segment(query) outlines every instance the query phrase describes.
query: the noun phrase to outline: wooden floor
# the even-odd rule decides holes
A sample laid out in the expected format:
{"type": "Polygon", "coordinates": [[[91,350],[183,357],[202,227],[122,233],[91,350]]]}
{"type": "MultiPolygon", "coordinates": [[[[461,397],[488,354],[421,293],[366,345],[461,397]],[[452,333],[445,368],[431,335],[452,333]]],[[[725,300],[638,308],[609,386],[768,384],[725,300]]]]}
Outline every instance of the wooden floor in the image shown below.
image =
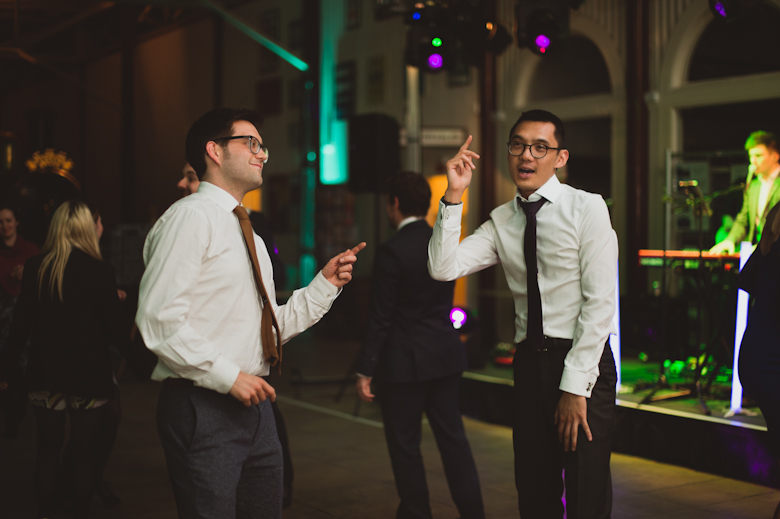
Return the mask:
{"type": "MultiPolygon", "coordinates": [[[[362,404],[357,419],[352,415],[356,401],[351,385],[340,402],[334,402],[338,384],[316,384],[294,387],[288,375],[275,381],[281,395],[279,404],[287,423],[295,472],[293,505],[284,511],[284,519],[355,518],[393,518],[398,503],[386,448],[377,404],[362,404]]],[[[615,519],[653,518],[658,519],[769,519],[780,497],[776,490],[642,459],[616,454],[612,459],[615,519]]],[[[107,510],[94,503],[99,518],[175,519],[176,511],[154,420],[159,384],[147,381],[127,381],[122,385],[123,423],[105,478],[125,503],[118,509],[107,510]]],[[[511,429],[466,419],[465,424],[478,467],[488,519],[518,519],[513,479],[511,429]]],[[[32,488],[35,430],[30,412],[15,440],[0,440],[0,519],[34,518],[32,488]]],[[[334,356],[332,350],[304,343],[297,351],[289,347],[285,353],[286,367],[298,367],[306,380],[317,381],[317,377],[344,374],[348,367],[347,354],[334,356]]],[[[430,430],[426,425],[423,446],[434,518],[453,519],[458,517],[445,482],[443,471],[430,430]]],[[[351,354],[355,346],[342,346],[351,354]]]]}

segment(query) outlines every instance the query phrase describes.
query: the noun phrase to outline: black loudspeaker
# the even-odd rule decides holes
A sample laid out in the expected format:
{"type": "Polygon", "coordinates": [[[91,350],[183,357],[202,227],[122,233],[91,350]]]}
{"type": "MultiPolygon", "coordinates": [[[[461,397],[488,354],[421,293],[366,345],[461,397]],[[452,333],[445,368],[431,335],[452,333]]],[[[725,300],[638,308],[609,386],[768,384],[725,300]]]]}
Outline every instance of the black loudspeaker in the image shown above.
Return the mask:
{"type": "Polygon", "coordinates": [[[399,138],[399,126],[395,119],[385,114],[364,114],[349,117],[349,187],[352,192],[383,192],[385,179],[399,171],[401,166],[399,138]]]}

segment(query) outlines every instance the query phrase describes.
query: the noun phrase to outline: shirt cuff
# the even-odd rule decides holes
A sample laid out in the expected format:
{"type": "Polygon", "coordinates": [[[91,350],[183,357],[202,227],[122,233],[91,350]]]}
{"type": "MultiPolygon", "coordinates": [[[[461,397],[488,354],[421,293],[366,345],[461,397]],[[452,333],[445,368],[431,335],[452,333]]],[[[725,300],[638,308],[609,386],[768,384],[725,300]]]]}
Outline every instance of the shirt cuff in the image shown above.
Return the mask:
{"type": "Polygon", "coordinates": [[[594,386],[595,386],[598,376],[590,373],[586,373],[575,371],[564,367],[564,369],[559,388],[560,390],[580,396],[590,398],[594,386]]]}
{"type": "Polygon", "coordinates": [[[208,373],[199,380],[195,382],[195,386],[200,386],[211,389],[223,394],[227,394],[230,390],[238,377],[240,369],[237,365],[223,356],[219,356],[214,363],[208,373]]]}
{"type": "Polygon", "coordinates": [[[438,219],[445,230],[457,229],[460,232],[462,217],[463,204],[448,204],[442,200],[440,202],[438,219]]]}
{"type": "Polygon", "coordinates": [[[314,291],[315,293],[323,298],[328,298],[332,299],[339,295],[341,289],[336,287],[326,279],[320,270],[309,285],[308,288],[314,291]]]}
{"type": "Polygon", "coordinates": [[[443,197],[439,200],[446,206],[453,206],[460,205],[463,203],[461,199],[461,201],[456,203],[453,203],[446,201],[443,197]]]}

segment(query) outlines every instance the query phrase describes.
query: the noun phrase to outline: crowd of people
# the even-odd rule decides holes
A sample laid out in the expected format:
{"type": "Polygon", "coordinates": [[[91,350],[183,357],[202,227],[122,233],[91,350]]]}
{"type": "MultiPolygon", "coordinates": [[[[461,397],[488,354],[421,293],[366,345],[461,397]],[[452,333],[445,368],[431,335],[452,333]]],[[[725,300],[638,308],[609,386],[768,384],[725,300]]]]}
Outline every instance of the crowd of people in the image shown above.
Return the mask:
{"type": "MultiPolygon", "coordinates": [[[[293,291],[285,304],[277,302],[277,287],[285,285],[277,252],[257,215],[240,205],[246,193],[261,187],[268,151],[259,132],[260,119],[253,111],[219,108],[206,113],[190,127],[185,144],[186,163],[178,186],[184,195],[159,218],[145,239],[144,264],[135,323],[144,345],[133,342],[119,303],[125,298],[99,248],[103,226],[98,210],[79,200],[66,201],[54,211],[42,250],[18,236],[19,221],[13,205],[0,205],[0,392],[7,439],[17,436],[17,425],[30,401],[38,428],[34,483],[38,519],[50,518],[61,509],[78,518],[90,517],[93,494],[111,506],[121,503],[101,479],[121,418],[118,385],[109,355],[115,347],[138,376],[162,382],[157,411],[157,425],[180,518],[279,518],[292,493],[292,465],[270,372],[282,369],[283,344],[321,320],[350,279],[363,242],[330,259],[307,287],[293,291]]],[[[515,304],[514,413],[515,483],[522,518],[607,519],[613,510],[610,459],[615,423],[616,370],[609,337],[613,330],[618,242],[603,198],[561,183],[555,174],[569,159],[563,122],[549,111],[533,110],[523,113],[509,132],[506,163],[517,193],[472,234],[460,241],[464,191],[470,186],[480,155],[471,149],[471,136],[446,164],[447,186],[432,228],[425,220],[432,194],[424,175],[402,171],[387,180],[387,217],[396,235],[376,248],[368,331],[358,358],[356,390],[360,399],[380,401],[388,450],[400,500],[396,518],[432,518],[420,447],[422,415],[426,414],[437,441],[451,495],[462,519],[482,519],[485,515],[479,477],[459,411],[458,386],[467,362],[463,343],[449,321],[455,279],[501,263],[515,304]]],[[[780,245],[780,208],[773,208],[780,165],[776,139],[766,132],[752,135],[747,147],[758,185],[748,180],[744,207],[729,238],[715,248],[728,252],[744,234],[761,243],[742,273],[741,284],[756,298],[739,367],[746,387],[763,411],[770,431],[772,452],[780,459],[779,348],[765,337],[780,337],[777,322],[780,245]]]]}

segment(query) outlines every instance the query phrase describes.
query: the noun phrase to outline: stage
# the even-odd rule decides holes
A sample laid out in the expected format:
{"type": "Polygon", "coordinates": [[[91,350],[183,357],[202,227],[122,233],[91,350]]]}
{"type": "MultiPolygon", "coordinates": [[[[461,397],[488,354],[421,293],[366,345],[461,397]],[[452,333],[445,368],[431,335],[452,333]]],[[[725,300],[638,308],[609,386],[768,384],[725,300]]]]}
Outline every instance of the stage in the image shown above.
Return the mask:
{"type": "MultiPolygon", "coordinates": [[[[727,417],[730,406],[730,384],[718,376],[704,396],[703,401],[711,414],[707,414],[694,393],[678,398],[641,403],[655,388],[660,370],[658,363],[644,362],[635,358],[623,358],[621,371],[622,379],[617,400],[617,425],[613,451],[687,467],[698,470],[760,484],[780,488],[780,468],[767,450],[766,426],[760,410],[745,397],[742,413],[727,417]]],[[[486,422],[511,425],[511,407],[513,400],[512,369],[489,361],[485,367],[464,372],[461,390],[462,412],[466,415],[486,422]]],[[[658,388],[653,396],[659,397],[683,392],[684,387],[692,385],[692,379],[684,370],[673,374],[666,369],[668,387],[658,388]]]]}

